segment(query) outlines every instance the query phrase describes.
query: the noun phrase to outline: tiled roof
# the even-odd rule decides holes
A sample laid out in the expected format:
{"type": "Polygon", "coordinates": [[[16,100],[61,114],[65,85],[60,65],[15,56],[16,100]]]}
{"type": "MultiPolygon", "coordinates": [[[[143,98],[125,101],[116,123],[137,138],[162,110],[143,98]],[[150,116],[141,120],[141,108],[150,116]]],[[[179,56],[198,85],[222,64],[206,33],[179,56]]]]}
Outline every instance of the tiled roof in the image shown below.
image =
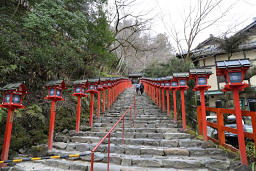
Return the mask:
{"type": "Polygon", "coordinates": [[[26,83],[24,81],[22,82],[20,82],[8,84],[1,88],[0,90],[14,90],[18,88],[23,84],[26,83]]]}

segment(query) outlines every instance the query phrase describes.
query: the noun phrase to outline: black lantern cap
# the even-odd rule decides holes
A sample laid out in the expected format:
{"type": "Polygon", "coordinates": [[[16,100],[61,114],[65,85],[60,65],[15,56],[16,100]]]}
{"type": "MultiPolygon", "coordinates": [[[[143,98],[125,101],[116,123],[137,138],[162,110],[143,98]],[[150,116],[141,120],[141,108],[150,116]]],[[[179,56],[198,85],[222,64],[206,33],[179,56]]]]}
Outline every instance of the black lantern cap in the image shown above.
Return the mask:
{"type": "Polygon", "coordinates": [[[88,79],[88,82],[91,83],[96,83],[100,80],[98,79],[88,79]]]}
{"type": "Polygon", "coordinates": [[[211,69],[209,68],[204,68],[202,69],[190,69],[190,71],[189,71],[191,75],[211,75],[212,73],[211,69]]]}
{"type": "Polygon", "coordinates": [[[188,78],[189,77],[189,73],[185,72],[187,73],[173,73],[173,77],[176,78],[188,78]]]}
{"type": "Polygon", "coordinates": [[[246,67],[250,67],[251,65],[249,59],[242,59],[238,60],[230,60],[220,61],[216,63],[217,68],[221,69],[230,68],[235,68],[246,67]]]}
{"type": "Polygon", "coordinates": [[[98,78],[100,79],[100,81],[104,82],[109,80],[111,79],[107,77],[98,78]]]}
{"type": "Polygon", "coordinates": [[[26,92],[27,88],[26,90],[25,83],[25,81],[23,81],[21,82],[13,83],[5,85],[4,87],[0,88],[1,91],[14,90],[16,90],[20,87],[22,87],[22,91],[25,92],[26,92]]]}
{"type": "Polygon", "coordinates": [[[55,81],[51,81],[47,82],[45,86],[47,87],[56,86],[62,86],[63,90],[65,88],[65,84],[64,80],[57,80],[55,81]]]}
{"type": "Polygon", "coordinates": [[[164,80],[167,81],[173,80],[173,76],[167,76],[167,78],[166,76],[164,80]]]}
{"type": "Polygon", "coordinates": [[[87,80],[77,80],[73,82],[73,85],[83,85],[87,83],[87,80]]]}

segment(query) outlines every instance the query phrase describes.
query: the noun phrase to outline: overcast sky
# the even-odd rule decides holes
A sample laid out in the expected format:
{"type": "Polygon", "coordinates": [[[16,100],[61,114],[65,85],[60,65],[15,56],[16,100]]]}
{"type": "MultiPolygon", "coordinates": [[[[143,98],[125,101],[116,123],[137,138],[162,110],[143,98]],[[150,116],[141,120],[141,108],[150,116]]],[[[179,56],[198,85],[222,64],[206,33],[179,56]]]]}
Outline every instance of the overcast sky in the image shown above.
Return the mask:
{"type": "MultiPolygon", "coordinates": [[[[197,0],[136,0],[136,4],[130,9],[133,14],[139,14],[148,13],[147,16],[148,18],[152,18],[150,34],[155,35],[159,33],[166,33],[167,36],[174,24],[178,31],[182,32],[181,27],[184,19],[184,15],[188,10],[190,3],[193,5],[197,0]]],[[[208,29],[201,33],[199,37],[196,40],[194,46],[208,38],[210,34],[217,36],[221,35],[228,30],[232,28],[232,31],[236,31],[241,29],[252,22],[254,17],[256,17],[256,0],[225,0],[221,5],[210,17],[214,18],[216,16],[226,10],[227,8],[232,7],[228,13],[220,22],[208,29]]],[[[171,43],[174,44],[171,38],[169,38],[171,43]]]]}

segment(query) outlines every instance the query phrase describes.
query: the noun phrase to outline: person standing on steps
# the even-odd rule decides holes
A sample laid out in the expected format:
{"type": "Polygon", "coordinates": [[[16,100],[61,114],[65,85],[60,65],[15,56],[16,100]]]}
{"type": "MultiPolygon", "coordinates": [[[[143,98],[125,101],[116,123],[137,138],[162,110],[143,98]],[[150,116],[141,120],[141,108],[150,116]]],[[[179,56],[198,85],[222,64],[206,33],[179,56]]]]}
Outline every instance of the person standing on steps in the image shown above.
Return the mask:
{"type": "Polygon", "coordinates": [[[142,83],[140,84],[140,88],[141,96],[143,94],[144,90],[144,84],[142,83]]]}
{"type": "Polygon", "coordinates": [[[135,86],[136,88],[136,94],[138,95],[140,88],[140,84],[137,83],[135,86]]]}

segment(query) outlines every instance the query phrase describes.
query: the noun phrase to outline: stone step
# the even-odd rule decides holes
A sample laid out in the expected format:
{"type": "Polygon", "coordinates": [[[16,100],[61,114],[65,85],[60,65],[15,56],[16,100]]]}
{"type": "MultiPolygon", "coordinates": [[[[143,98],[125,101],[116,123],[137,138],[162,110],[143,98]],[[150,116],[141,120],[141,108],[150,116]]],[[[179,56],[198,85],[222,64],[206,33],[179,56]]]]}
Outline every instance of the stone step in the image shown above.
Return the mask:
{"type": "MultiPolygon", "coordinates": [[[[124,144],[135,145],[144,145],[155,146],[174,147],[198,147],[202,146],[203,142],[199,140],[193,139],[164,139],[158,140],[160,139],[139,138],[128,138],[124,137],[124,144]]],[[[74,136],[72,137],[71,138],[71,142],[76,143],[74,142],[81,143],[98,143],[101,139],[101,137],[94,137],[86,136],[88,137],[78,136],[74,136]]],[[[122,144],[122,138],[111,137],[111,143],[114,144],[122,144]]],[[[107,144],[108,143],[108,139],[106,139],[103,143],[103,144],[107,144]]]]}
{"type": "MultiPolygon", "coordinates": [[[[128,132],[124,132],[124,136],[127,138],[144,138],[159,139],[169,139],[167,140],[174,139],[181,139],[190,138],[191,135],[190,134],[182,133],[146,133],[128,132]]],[[[103,137],[108,133],[106,132],[81,132],[78,134],[74,133],[73,136],[79,135],[80,136],[90,136],[103,137]]],[[[112,133],[111,132],[111,137],[122,137],[122,132],[120,131],[116,131],[112,133]]],[[[71,135],[72,137],[72,134],[71,135]]]]}
{"type": "MultiPolygon", "coordinates": [[[[221,150],[213,147],[209,148],[195,147],[191,147],[187,148],[183,147],[163,147],[139,145],[120,145],[110,144],[110,152],[113,153],[123,154],[136,155],[144,155],[165,156],[210,156],[221,156],[225,155],[221,150]]],[[[96,143],[91,143],[93,144],[85,143],[71,143],[55,142],[53,145],[54,148],[53,151],[58,152],[65,150],[68,151],[77,151],[77,153],[83,153],[85,152],[90,153],[90,151],[98,144],[96,143]]],[[[107,153],[108,149],[108,144],[101,144],[97,150],[97,152],[107,153]]]]}
{"type": "MultiPolygon", "coordinates": [[[[230,162],[225,156],[202,156],[198,157],[180,156],[165,156],[143,155],[128,155],[124,154],[110,153],[110,163],[111,163],[124,166],[131,166],[148,167],[163,168],[186,169],[191,169],[206,168],[211,169],[213,168],[217,170],[229,170],[230,162]]],[[[100,162],[107,163],[108,159],[108,155],[107,153],[95,152],[94,158],[95,162],[100,162]]],[[[75,154],[78,152],[76,151],[69,151],[71,152],[63,151],[57,151],[59,150],[51,152],[55,155],[62,155],[75,154]]],[[[89,155],[88,156],[84,156],[73,160],[80,160],[90,162],[91,160],[90,152],[86,152],[84,153],[89,155]]]]}
{"type": "MultiPolygon", "coordinates": [[[[178,128],[133,128],[125,127],[124,130],[126,132],[131,132],[148,133],[162,133],[171,132],[176,133],[178,132],[178,128]]],[[[91,127],[93,128],[86,126],[80,128],[82,129],[80,130],[84,131],[101,132],[106,132],[112,128],[110,127],[91,127]]],[[[122,128],[115,128],[114,131],[122,131],[122,128]]],[[[73,130],[72,132],[74,132],[73,130]]]]}
{"type": "MultiPolygon", "coordinates": [[[[76,160],[78,161],[69,161],[64,159],[56,160],[50,159],[48,160],[33,162],[20,163],[15,166],[16,171],[29,171],[33,170],[42,171],[65,171],[69,170],[78,171],[90,171],[91,163],[86,161],[76,160]],[[32,169],[35,168],[37,169],[32,169]],[[50,168],[52,169],[47,169],[50,168]]],[[[109,165],[109,169],[112,171],[207,171],[211,169],[199,168],[195,169],[184,169],[160,168],[152,167],[154,168],[146,167],[126,166],[122,165],[118,165],[111,163],[109,165]]],[[[103,163],[95,162],[94,165],[94,171],[102,171],[107,170],[107,163],[103,163]]],[[[126,161],[129,162],[129,161],[130,160],[126,161]]]]}
{"type": "MultiPolygon", "coordinates": [[[[137,121],[144,120],[149,120],[147,121],[154,120],[167,120],[173,122],[170,118],[162,116],[161,118],[154,116],[150,116],[144,115],[146,116],[139,115],[137,116],[136,116],[135,120],[139,120],[137,121]]],[[[117,115],[109,115],[103,114],[105,115],[101,115],[100,118],[96,118],[95,116],[95,119],[100,121],[101,120],[108,119],[112,119],[116,117],[116,118],[120,118],[121,116],[121,114],[117,115]]],[[[130,114],[128,114],[125,116],[125,120],[129,120],[130,118],[130,114]]],[[[132,114],[132,119],[134,119],[134,114],[132,114]]]]}
{"type": "MultiPolygon", "coordinates": [[[[153,123],[145,124],[139,123],[135,123],[134,122],[133,127],[138,128],[174,128],[178,126],[176,124],[162,123],[153,123]]],[[[111,127],[115,124],[113,123],[102,123],[104,124],[93,123],[93,127],[111,127]]],[[[130,129],[130,121],[129,121],[125,123],[124,122],[124,126],[125,128],[129,127],[130,129]]],[[[120,122],[117,126],[117,128],[123,127],[122,122],[121,120],[120,122]]]]}
{"type": "MultiPolygon", "coordinates": [[[[133,119],[133,117],[131,117],[131,120],[135,123],[175,123],[169,119],[156,120],[155,118],[155,120],[151,119],[133,119]]],[[[109,118],[111,117],[107,118],[104,117],[100,119],[98,118],[94,119],[94,122],[101,123],[114,123],[121,118],[119,117],[113,117],[109,118]]],[[[124,120],[126,121],[130,121],[130,117],[125,117],[124,120]]]]}

